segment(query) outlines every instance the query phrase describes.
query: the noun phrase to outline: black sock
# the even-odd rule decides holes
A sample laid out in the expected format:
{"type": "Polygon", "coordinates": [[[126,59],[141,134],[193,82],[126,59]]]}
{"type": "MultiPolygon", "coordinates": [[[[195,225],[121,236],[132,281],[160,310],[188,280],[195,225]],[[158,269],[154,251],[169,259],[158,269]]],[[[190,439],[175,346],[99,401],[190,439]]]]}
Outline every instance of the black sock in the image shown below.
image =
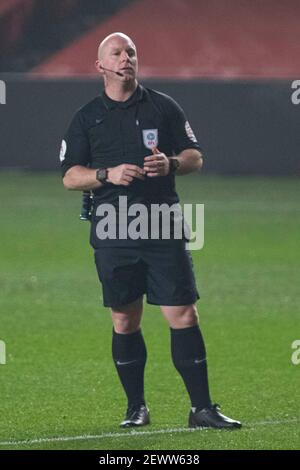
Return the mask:
{"type": "Polygon", "coordinates": [[[128,399],[128,406],[136,406],[141,404],[145,404],[144,395],[144,372],[147,356],[146,346],[145,345],[141,330],[135,332],[130,334],[122,334],[116,333],[113,329],[112,349],[112,353],[115,365],[120,379],[128,399]]]}
{"type": "Polygon", "coordinates": [[[177,370],[182,377],[191,400],[192,407],[199,409],[205,408],[211,404],[209,392],[205,345],[203,339],[201,332],[198,325],[192,327],[181,329],[174,329],[170,328],[171,332],[171,349],[173,362],[177,370]]]}

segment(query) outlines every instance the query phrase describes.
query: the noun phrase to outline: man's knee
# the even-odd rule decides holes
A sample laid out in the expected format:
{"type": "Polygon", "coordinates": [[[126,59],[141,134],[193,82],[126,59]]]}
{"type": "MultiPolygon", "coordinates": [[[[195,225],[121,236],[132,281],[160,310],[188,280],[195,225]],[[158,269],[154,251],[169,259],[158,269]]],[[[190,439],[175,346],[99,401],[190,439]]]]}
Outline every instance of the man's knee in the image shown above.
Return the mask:
{"type": "Polygon", "coordinates": [[[198,324],[198,314],[197,309],[195,303],[190,305],[184,306],[166,307],[162,307],[162,311],[171,328],[186,328],[194,326],[198,324]]]}
{"type": "Polygon", "coordinates": [[[138,300],[130,304],[116,308],[112,308],[112,317],[115,333],[127,334],[133,333],[140,329],[141,320],[143,309],[142,299],[138,299],[138,300]]]}
{"type": "Polygon", "coordinates": [[[125,334],[130,334],[140,329],[140,318],[133,318],[125,314],[122,315],[124,316],[120,317],[113,315],[113,321],[114,329],[116,333],[125,334]]]}
{"type": "Polygon", "coordinates": [[[186,328],[194,326],[198,324],[198,314],[197,309],[195,305],[190,305],[183,309],[183,310],[176,319],[176,320],[178,324],[178,328],[186,328]]]}

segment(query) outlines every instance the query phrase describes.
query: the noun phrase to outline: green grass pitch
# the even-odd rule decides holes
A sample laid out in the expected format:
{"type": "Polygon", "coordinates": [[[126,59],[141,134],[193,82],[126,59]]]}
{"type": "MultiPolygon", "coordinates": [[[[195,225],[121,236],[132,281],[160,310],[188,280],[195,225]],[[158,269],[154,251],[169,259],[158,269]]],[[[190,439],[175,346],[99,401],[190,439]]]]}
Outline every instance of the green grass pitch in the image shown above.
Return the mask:
{"type": "Polygon", "coordinates": [[[78,220],[82,194],[63,190],[59,174],[0,173],[1,214],[0,275],[0,340],[6,341],[7,363],[0,366],[0,449],[238,449],[300,449],[300,420],[299,405],[300,365],[292,365],[292,342],[300,337],[300,252],[299,245],[300,223],[300,191],[299,178],[282,178],[190,176],[177,178],[182,202],[205,203],[205,247],[192,253],[201,298],[198,304],[200,322],[206,341],[212,399],[221,404],[223,412],[242,421],[245,425],[241,431],[187,430],[189,403],[184,387],[171,362],[168,327],[158,308],[145,304],[143,330],[148,349],[148,362],[146,368],[146,398],[151,411],[152,425],[133,433],[118,426],[125,412],[126,402],[111,359],[111,322],[109,310],[101,307],[101,292],[88,239],[89,225],[78,220]]]}

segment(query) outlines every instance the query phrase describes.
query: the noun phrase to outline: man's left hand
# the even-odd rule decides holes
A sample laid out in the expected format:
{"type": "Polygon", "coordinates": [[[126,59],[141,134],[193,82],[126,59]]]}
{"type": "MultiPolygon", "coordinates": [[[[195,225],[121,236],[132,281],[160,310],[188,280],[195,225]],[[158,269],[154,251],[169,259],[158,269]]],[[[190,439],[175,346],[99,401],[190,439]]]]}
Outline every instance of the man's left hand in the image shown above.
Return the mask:
{"type": "Polygon", "coordinates": [[[156,148],[152,150],[153,154],[153,155],[145,157],[144,160],[144,170],[145,170],[148,177],[153,177],[164,176],[168,175],[170,167],[170,163],[168,157],[157,149],[156,148]]]}

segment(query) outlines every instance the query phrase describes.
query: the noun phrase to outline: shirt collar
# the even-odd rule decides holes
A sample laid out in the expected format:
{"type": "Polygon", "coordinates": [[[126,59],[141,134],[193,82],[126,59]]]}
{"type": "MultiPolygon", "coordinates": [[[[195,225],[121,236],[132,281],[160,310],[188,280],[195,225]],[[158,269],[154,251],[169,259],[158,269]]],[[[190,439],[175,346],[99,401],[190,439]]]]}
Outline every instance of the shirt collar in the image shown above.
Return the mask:
{"type": "Polygon", "coordinates": [[[139,84],[134,92],[126,101],[122,102],[113,100],[109,97],[107,95],[104,89],[101,96],[104,103],[106,107],[110,110],[116,108],[121,108],[123,109],[128,108],[136,103],[136,102],[141,101],[144,97],[145,92],[143,87],[139,84]]]}

